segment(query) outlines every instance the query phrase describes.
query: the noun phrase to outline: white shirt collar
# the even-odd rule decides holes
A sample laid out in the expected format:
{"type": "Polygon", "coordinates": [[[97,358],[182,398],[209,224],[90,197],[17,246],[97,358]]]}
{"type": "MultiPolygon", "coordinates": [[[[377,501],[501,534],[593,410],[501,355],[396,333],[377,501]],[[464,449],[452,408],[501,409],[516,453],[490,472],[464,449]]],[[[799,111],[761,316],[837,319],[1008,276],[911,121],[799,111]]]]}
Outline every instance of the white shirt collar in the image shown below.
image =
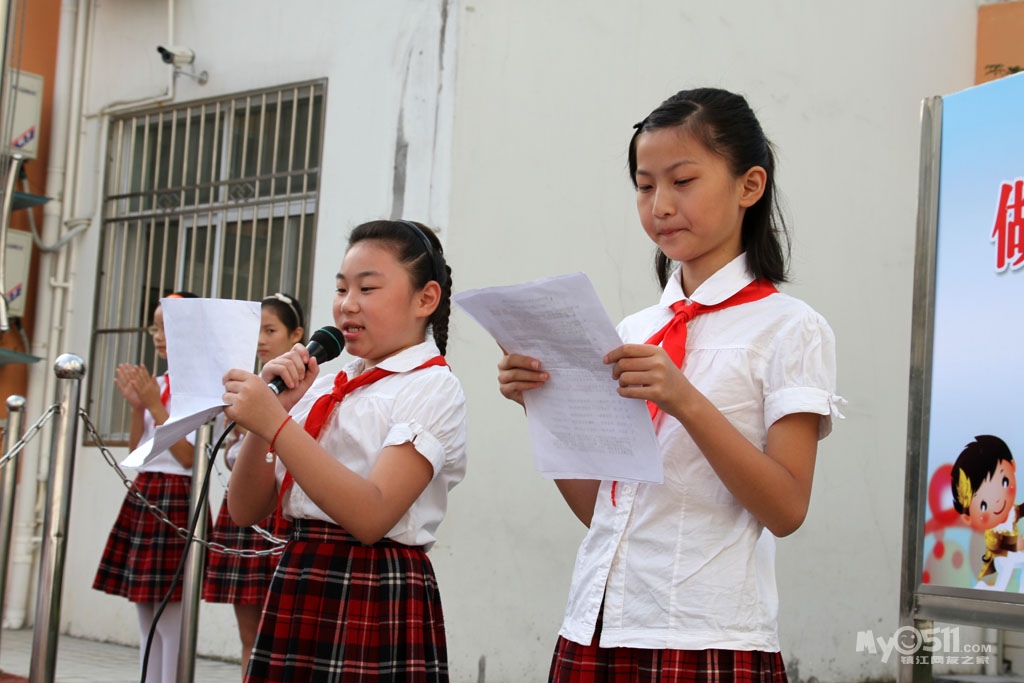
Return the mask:
{"type": "MultiPolygon", "coordinates": [[[[717,271],[697,288],[688,300],[709,306],[719,304],[738,292],[755,279],[747,266],[746,254],[743,252],[717,271]]],[[[678,267],[672,274],[663,292],[659,303],[667,307],[676,302],[687,298],[682,290],[680,274],[678,267]]]]}
{"type": "MultiPolygon", "coordinates": [[[[424,342],[405,349],[398,353],[378,363],[377,367],[387,371],[398,373],[411,371],[436,356],[440,355],[440,351],[432,338],[427,338],[424,342]]],[[[346,365],[343,369],[347,376],[351,378],[360,374],[365,371],[366,364],[364,359],[358,358],[346,365]]]]}

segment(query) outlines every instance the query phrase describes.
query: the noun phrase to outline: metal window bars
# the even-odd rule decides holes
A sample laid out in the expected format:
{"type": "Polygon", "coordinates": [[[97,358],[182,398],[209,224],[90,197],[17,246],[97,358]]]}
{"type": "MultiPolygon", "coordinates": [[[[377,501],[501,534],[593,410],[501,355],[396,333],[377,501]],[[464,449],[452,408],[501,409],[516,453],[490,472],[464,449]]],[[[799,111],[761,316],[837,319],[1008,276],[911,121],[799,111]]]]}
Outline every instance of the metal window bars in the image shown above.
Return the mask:
{"type": "MultiPolygon", "coordinates": [[[[160,297],[183,289],[205,297],[257,300],[274,291],[288,291],[304,302],[310,298],[324,120],[326,82],[314,81],[118,117],[111,122],[104,211],[98,262],[91,365],[94,377],[112,377],[117,363],[128,361],[146,364],[156,374],[165,368],[145,330],[160,297]]],[[[131,413],[109,383],[91,382],[86,407],[97,421],[97,431],[110,444],[126,444],[131,413]]]]}

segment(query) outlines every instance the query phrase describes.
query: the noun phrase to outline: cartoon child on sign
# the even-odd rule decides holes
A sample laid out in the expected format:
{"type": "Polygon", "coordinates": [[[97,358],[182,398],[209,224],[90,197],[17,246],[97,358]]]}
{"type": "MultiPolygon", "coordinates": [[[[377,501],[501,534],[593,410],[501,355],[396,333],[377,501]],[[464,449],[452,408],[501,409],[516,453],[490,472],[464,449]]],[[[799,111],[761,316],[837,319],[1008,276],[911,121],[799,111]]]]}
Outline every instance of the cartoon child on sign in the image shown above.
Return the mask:
{"type": "MultiPolygon", "coordinates": [[[[1015,504],[1016,492],[1015,464],[1010,450],[1002,439],[991,435],[979,435],[965,447],[958,457],[951,472],[951,483],[954,507],[964,521],[971,529],[984,533],[985,552],[982,558],[983,563],[975,589],[1005,590],[1015,569],[1024,565],[1024,540],[1017,532],[1016,525],[1024,510],[1024,505],[1015,504]],[[992,574],[997,575],[991,585],[983,579],[992,574]]],[[[1020,589],[1024,593],[1024,580],[1020,589]]]]}

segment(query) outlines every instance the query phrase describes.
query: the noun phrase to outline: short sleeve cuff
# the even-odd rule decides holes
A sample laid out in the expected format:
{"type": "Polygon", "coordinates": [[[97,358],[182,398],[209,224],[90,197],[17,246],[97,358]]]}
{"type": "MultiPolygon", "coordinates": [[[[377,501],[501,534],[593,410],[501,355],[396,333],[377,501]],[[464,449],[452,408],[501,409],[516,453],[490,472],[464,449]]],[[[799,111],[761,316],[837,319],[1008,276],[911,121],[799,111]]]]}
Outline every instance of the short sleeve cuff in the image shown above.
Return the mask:
{"type": "Polygon", "coordinates": [[[427,431],[417,422],[399,423],[392,427],[381,448],[409,443],[431,464],[435,476],[443,468],[445,461],[445,451],[440,441],[427,431]]]}
{"type": "Polygon", "coordinates": [[[833,418],[844,419],[838,408],[846,404],[845,399],[820,388],[804,387],[794,387],[780,390],[768,396],[765,402],[765,423],[768,428],[778,420],[787,415],[798,413],[814,413],[820,416],[818,432],[819,440],[824,438],[831,432],[833,418]]]}

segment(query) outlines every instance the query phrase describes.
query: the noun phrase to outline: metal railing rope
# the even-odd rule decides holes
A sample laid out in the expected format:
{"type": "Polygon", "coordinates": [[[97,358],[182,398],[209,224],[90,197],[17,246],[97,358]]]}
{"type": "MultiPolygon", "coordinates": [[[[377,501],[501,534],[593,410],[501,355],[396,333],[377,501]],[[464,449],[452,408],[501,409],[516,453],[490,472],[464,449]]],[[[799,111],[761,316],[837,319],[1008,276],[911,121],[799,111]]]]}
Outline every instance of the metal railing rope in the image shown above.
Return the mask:
{"type": "MultiPolygon", "coordinates": [[[[122,483],[144,506],[152,514],[160,521],[174,529],[177,534],[183,538],[189,538],[188,530],[178,526],[157,506],[150,502],[126,475],[106,445],[84,409],[80,409],[79,414],[89,435],[101,452],[105,460],[118,476],[122,483]]],[[[252,527],[259,535],[273,545],[269,549],[259,550],[230,548],[220,543],[194,537],[192,539],[193,543],[202,545],[214,552],[245,557],[257,557],[282,554],[286,540],[278,538],[260,527],[252,527]]]]}
{"type": "Polygon", "coordinates": [[[60,408],[60,404],[55,403],[50,406],[41,416],[37,421],[26,430],[23,436],[8,449],[0,459],[0,468],[4,467],[20,453],[31,441],[53,415],[59,412],[60,408]]]}

